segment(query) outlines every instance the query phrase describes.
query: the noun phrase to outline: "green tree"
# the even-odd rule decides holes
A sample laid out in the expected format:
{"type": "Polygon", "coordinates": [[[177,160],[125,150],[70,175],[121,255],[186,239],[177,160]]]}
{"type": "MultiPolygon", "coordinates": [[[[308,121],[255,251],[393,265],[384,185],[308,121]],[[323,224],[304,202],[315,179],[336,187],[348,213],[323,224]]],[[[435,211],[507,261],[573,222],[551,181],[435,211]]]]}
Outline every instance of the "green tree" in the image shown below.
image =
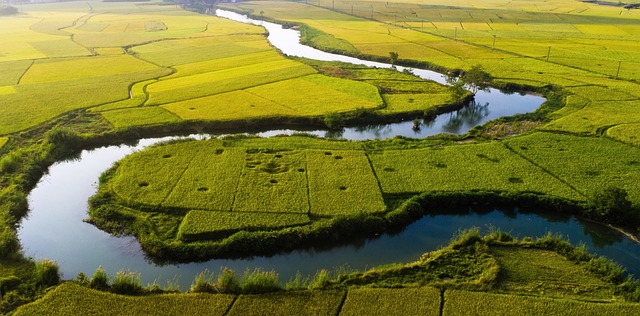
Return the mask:
{"type": "Polygon", "coordinates": [[[485,71],[482,66],[478,65],[473,65],[469,70],[465,72],[461,79],[465,84],[469,86],[474,94],[479,90],[483,90],[487,88],[489,83],[492,79],[491,75],[485,71]]]}
{"type": "Polygon", "coordinates": [[[397,61],[399,56],[397,52],[393,51],[392,50],[389,54],[390,61],[393,67],[397,61]]]}
{"type": "Polygon", "coordinates": [[[623,224],[631,220],[635,220],[631,203],[628,199],[628,193],[623,189],[616,187],[608,187],[595,192],[591,200],[591,217],[617,224],[623,224]]]}
{"type": "Polygon", "coordinates": [[[451,94],[451,102],[455,103],[459,103],[463,101],[464,97],[466,96],[468,92],[465,88],[465,82],[453,76],[449,76],[447,79],[448,87],[448,89],[451,94]]]}

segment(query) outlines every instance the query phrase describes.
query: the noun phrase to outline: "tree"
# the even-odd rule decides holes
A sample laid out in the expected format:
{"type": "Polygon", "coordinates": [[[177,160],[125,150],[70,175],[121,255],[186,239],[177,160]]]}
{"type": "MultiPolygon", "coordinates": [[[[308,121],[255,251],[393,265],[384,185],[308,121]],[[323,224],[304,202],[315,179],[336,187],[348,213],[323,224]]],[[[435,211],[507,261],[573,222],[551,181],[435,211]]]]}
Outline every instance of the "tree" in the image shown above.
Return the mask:
{"type": "Polygon", "coordinates": [[[625,190],[617,187],[607,187],[594,193],[590,202],[592,207],[590,216],[600,220],[604,220],[612,223],[623,224],[627,221],[634,219],[632,206],[631,202],[627,199],[628,195],[625,190]]]}
{"type": "Polygon", "coordinates": [[[467,85],[471,88],[474,95],[479,90],[483,90],[487,88],[489,83],[492,79],[491,75],[485,71],[480,65],[473,65],[469,70],[465,72],[461,79],[467,85]]]}
{"type": "Polygon", "coordinates": [[[392,51],[390,52],[389,53],[390,60],[392,67],[397,61],[399,56],[397,52],[392,51]]]}
{"type": "Polygon", "coordinates": [[[448,78],[447,76],[448,89],[451,93],[451,102],[455,103],[459,103],[463,101],[464,97],[466,96],[468,92],[465,88],[465,82],[453,76],[449,76],[448,78]]]}

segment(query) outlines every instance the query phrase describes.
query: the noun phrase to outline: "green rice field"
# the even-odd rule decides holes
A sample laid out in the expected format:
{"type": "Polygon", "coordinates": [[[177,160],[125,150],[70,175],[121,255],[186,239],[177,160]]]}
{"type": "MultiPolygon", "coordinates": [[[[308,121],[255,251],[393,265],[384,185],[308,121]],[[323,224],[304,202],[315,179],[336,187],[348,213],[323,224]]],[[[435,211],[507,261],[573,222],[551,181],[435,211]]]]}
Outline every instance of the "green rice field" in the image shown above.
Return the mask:
{"type": "MultiPolygon", "coordinates": [[[[573,215],[614,227],[634,240],[640,233],[640,10],[611,0],[606,5],[576,0],[373,0],[253,1],[216,3],[222,8],[281,23],[301,31],[301,41],[313,47],[355,57],[429,69],[467,78],[474,66],[481,66],[491,78],[491,87],[543,96],[548,100],[535,112],[488,122],[464,135],[436,135],[420,141],[399,137],[384,140],[354,141],[323,139],[308,135],[261,138],[249,134],[199,140],[184,139],[165,142],[131,154],[116,163],[100,177],[98,191],[89,201],[88,222],[114,235],[135,235],[145,255],[162,263],[239,256],[272,255],[303,248],[318,249],[403,228],[436,202],[444,205],[505,203],[518,208],[534,205],[559,217],[573,215]]],[[[334,275],[323,269],[315,277],[279,282],[277,272],[255,271],[253,277],[275,278],[275,286],[251,290],[225,279],[224,270],[205,291],[180,294],[154,286],[134,296],[99,290],[84,276],[64,275],[61,283],[57,262],[36,261],[21,243],[20,228],[32,213],[30,193],[55,162],[81,157],[82,150],[131,142],[148,137],[245,131],[270,128],[336,129],[359,122],[423,119],[452,107],[469,94],[401,71],[286,57],[268,42],[264,28],[196,12],[204,5],[189,1],[180,5],[166,1],[120,2],[81,2],[21,3],[6,1],[0,7],[15,6],[18,14],[0,15],[0,313],[12,315],[488,315],[639,315],[640,292],[638,282],[626,277],[616,265],[551,236],[518,240],[495,230],[483,237],[473,229],[457,235],[449,246],[423,255],[416,261],[354,271],[342,266],[334,275]]]]}

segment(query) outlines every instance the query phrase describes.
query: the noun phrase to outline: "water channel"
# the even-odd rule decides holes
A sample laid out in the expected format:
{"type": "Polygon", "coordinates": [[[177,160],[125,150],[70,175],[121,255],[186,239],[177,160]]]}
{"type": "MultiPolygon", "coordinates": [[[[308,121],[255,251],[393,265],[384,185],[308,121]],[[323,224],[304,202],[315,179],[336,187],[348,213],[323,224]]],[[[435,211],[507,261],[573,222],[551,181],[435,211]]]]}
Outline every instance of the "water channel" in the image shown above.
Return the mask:
{"type": "MultiPolygon", "coordinates": [[[[624,266],[633,274],[640,275],[640,246],[616,231],[597,224],[580,222],[573,218],[560,219],[540,214],[522,213],[516,210],[488,210],[455,215],[427,216],[407,227],[401,233],[387,234],[371,239],[358,240],[329,249],[317,250],[300,250],[268,257],[257,257],[239,260],[216,259],[197,263],[157,265],[146,258],[134,237],[114,237],[82,221],[87,215],[87,199],[96,192],[98,176],[114,163],[129,154],[166,138],[140,140],[136,145],[110,146],[83,151],[77,159],[59,162],[51,166],[48,172],[29,195],[30,213],[21,223],[19,235],[25,254],[36,259],[47,258],[58,262],[64,278],[72,279],[80,272],[90,275],[101,265],[112,275],[120,269],[141,272],[143,284],[156,282],[162,286],[169,281],[177,281],[183,291],[188,289],[196,274],[206,269],[216,272],[223,266],[239,271],[258,268],[278,271],[281,281],[286,281],[298,272],[304,275],[312,275],[320,269],[334,269],[340,267],[348,267],[361,270],[382,264],[414,261],[424,252],[433,250],[448,243],[452,235],[460,229],[477,226],[486,230],[492,226],[519,236],[541,236],[549,231],[564,234],[574,243],[583,242],[593,252],[613,259],[624,266]]],[[[353,133],[346,129],[341,136],[348,139],[368,139],[394,137],[395,130],[388,132],[388,126],[373,129],[355,128],[353,133]]],[[[524,112],[531,111],[539,106],[543,99],[539,97],[504,94],[493,89],[487,96],[490,111],[496,111],[496,117],[516,114],[493,109],[494,104],[503,98],[524,97],[539,98],[534,100],[535,107],[524,112]]],[[[506,108],[513,109],[513,104],[526,101],[505,101],[506,108]]],[[[264,136],[288,131],[265,131],[264,136]]],[[[269,29],[270,37],[277,32],[269,29]]],[[[316,131],[323,137],[324,131],[316,131]]],[[[277,46],[285,53],[283,47],[277,46]]],[[[450,117],[455,114],[444,114],[450,117]]],[[[460,129],[457,133],[466,132],[460,129]]]]}

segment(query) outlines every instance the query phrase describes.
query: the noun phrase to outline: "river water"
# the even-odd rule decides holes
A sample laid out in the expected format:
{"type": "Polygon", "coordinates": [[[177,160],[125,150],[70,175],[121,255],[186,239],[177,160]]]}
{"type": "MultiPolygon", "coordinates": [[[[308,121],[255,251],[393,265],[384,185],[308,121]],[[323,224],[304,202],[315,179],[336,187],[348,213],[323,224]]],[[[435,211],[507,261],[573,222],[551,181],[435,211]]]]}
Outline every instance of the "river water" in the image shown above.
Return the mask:
{"type": "MultiPolygon", "coordinates": [[[[169,281],[174,281],[181,285],[181,290],[187,290],[196,275],[206,269],[216,272],[223,266],[241,272],[247,269],[275,270],[284,282],[299,272],[305,275],[312,275],[320,269],[334,269],[340,267],[347,267],[360,270],[387,263],[415,261],[423,253],[447,244],[457,230],[477,226],[487,231],[488,227],[496,227],[517,236],[541,236],[550,231],[565,235],[574,243],[585,243],[590,250],[613,259],[627,268],[633,274],[640,275],[640,246],[617,232],[597,224],[584,224],[572,218],[559,219],[542,214],[523,214],[516,210],[472,212],[467,214],[427,216],[407,227],[401,233],[387,234],[371,239],[358,240],[329,249],[317,250],[300,250],[268,257],[257,257],[237,260],[219,259],[196,263],[156,265],[145,257],[137,241],[131,237],[114,237],[82,221],[87,215],[87,199],[96,192],[98,176],[114,163],[129,154],[166,138],[140,140],[136,145],[110,146],[83,151],[77,159],[59,162],[51,166],[48,172],[29,195],[30,212],[22,222],[18,232],[25,254],[36,259],[47,258],[57,261],[64,278],[73,278],[80,272],[91,275],[98,266],[103,266],[111,275],[120,270],[140,271],[144,285],[155,282],[163,286],[169,281]]],[[[544,99],[539,97],[503,94],[495,89],[485,95],[496,117],[515,114],[492,108],[501,98],[508,109],[530,98],[534,107],[524,112],[535,110],[544,99]]],[[[346,129],[340,136],[349,139],[365,139],[393,137],[397,131],[384,125],[379,127],[346,129]]],[[[277,134],[291,131],[266,131],[263,135],[277,134]]],[[[469,125],[482,124],[474,120],[469,120],[469,125]]],[[[385,64],[374,63],[373,66],[386,68],[385,64]]],[[[287,55],[286,46],[277,46],[287,55]]],[[[279,32],[269,29],[270,37],[279,32]]],[[[451,119],[455,112],[443,115],[451,119]]],[[[316,131],[318,135],[325,136],[326,132],[316,131]]],[[[464,133],[461,129],[453,132],[464,133]]],[[[412,70],[417,74],[423,71],[412,70]]]]}

